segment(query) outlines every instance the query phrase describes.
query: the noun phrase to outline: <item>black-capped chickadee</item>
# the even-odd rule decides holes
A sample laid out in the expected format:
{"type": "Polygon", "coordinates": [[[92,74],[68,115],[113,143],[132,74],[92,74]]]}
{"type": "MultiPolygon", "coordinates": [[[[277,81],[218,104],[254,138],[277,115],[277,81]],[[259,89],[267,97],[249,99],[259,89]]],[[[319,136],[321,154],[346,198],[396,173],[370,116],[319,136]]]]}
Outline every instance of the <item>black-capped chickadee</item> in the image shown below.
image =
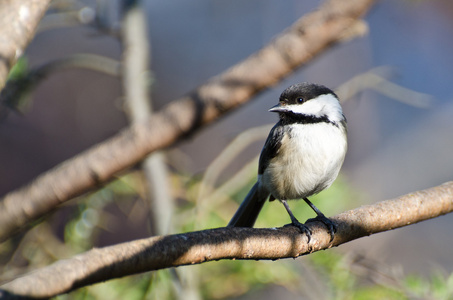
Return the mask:
{"type": "Polygon", "coordinates": [[[347,134],[346,119],[342,111],[338,98],[334,92],[325,86],[308,83],[300,83],[288,87],[281,95],[278,104],[268,111],[278,113],[280,119],[270,132],[260,155],[257,182],[250,191],[229,223],[229,227],[253,227],[260,210],[268,197],[270,201],[277,199],[284,205],[291,219],[293,225],[298,227],[302,233],[306,233],[309,241],[311,237],[311,231],[296,219],[287,204],[287,200],[302,199],[315,211],[317,217],[308,221],[317,220],[327,225],[333,241],[336,225],[310,202],[307,197],[316,194],[329,187],[337,177],[344,160],[347,149],[347,134]]]}

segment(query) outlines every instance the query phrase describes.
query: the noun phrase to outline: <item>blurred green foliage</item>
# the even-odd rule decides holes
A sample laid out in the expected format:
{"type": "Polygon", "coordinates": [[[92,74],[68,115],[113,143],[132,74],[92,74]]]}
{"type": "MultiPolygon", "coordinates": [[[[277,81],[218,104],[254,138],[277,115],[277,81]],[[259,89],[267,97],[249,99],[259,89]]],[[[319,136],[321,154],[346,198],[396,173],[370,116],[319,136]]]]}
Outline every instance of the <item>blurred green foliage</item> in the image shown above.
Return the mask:
{"type": "Polygon", "coordinates": [[[31,93],[36,83],[36,74],[29,71],[28,60],[24,55],[18,59],[8,75],[8,80],[6,86],[2,90],[0,96],[3,105],[4,105],[10,109],[19,113],[25,113],[30,107],[32,103],[31,98],[31,93]]]}
{"type": "Polygon", "coordinates": [[[22,55],[17,61],[15,65],[13,66],[8,75],[8,80],[16,80],[24,78],[28,73],[28,61],[26,57],[22,55]]]}

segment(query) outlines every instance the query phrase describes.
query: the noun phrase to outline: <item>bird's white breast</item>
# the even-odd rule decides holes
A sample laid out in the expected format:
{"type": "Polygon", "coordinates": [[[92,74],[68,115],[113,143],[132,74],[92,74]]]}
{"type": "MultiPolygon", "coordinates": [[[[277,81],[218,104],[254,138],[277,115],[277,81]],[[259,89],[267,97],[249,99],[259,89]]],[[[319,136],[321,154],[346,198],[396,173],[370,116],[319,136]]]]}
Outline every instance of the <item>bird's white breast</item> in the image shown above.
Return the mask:
{"type": "Polygon", "coordinates": [[[330,186],[336,178],[343,163],[347,148],[346,133],[341,128],[329,123],[316,123],[312,124],[296,124],[288,125],[290,129],[283,137],[280,148],[276,157],[271,160],[269,166],[262,175],[261,182],[276,199],[298,199],[310,196],[317,193],[330,186]]]}

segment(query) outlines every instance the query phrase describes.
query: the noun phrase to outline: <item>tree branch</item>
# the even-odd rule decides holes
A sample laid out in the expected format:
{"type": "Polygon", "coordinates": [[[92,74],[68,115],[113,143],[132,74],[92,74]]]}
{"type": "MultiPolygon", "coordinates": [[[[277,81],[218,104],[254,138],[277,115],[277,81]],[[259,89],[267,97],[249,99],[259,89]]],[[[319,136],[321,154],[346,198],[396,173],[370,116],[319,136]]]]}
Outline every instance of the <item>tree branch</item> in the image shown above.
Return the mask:
{"type": "Polygon", "coordinates": [[[116,173],[134,165],[151,152],[169,146],[179,139],[210,123],[246,102],[259,92],[277,82],[333,44],[342,40],[346,33],[350,39],[350,29],[376,0],[329,0],[320,9],[302,18],[268,45],[262,49],[218,76],[213,78],[192,93],[166,106],[161,112],[153,114],[143,122],[133,124],[115,136],[91,148],[41,175],[25,187],[7,194],[0,202],[0,241],[4,240],[21,227],[55,209],[58,205],[111,179],[116,173]]]}
{"type": "Polygon", "coordinates": [[[277,229],[229,228],[220,228],[174,235],[153,237],[89,251],[69,259],[59,261],[49,266],[16,279],[0,287],[0,298],[9,299],[19,295],[38,298],[50,297],[88,285],[111,279],[148,271],[225,259],[233,259],[274,260],[284,258],[292,258],[340,245],[361,237],[401,227],[446,214],[453,211],[453,180],[436,187],[408,194],[395,199],[384,201],[345,212],[331,218],[339,226],[333,242],[329,244],[330,234],[320,222],[307,223],[313,233],[311,243],[307,243],[306,235],[301,235],[297,228],[291,226],[277,229]]]}
{"type": "Polygon", "coordinates": [[[38,24],[46,10],[50,0],[31,0],[27,1],[19,0],[2,0],[0,3],[0,84],[0,91],[4,86],[11,68],[24,51],[26,46],[33,37],[38,24]]]}

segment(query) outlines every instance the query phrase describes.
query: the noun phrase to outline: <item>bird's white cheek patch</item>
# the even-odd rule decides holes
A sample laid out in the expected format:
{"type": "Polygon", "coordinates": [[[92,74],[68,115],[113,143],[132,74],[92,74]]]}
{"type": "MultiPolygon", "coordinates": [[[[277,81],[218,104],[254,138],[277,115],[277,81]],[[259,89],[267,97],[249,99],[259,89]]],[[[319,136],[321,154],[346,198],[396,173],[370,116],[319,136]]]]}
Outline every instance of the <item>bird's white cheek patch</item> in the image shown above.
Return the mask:
{"type": "Polygon", "coordinates": [[[341,106],[338,100],[334,95],[330,94],[325,94],[319,96],[304,103],[299,105],[295,104],[290,105],[286,106],[286,110],[296,113],[307,115],[311,115],[319,117],[326,116],[332,121],[340,121],[343,119],[341,106]]]}

